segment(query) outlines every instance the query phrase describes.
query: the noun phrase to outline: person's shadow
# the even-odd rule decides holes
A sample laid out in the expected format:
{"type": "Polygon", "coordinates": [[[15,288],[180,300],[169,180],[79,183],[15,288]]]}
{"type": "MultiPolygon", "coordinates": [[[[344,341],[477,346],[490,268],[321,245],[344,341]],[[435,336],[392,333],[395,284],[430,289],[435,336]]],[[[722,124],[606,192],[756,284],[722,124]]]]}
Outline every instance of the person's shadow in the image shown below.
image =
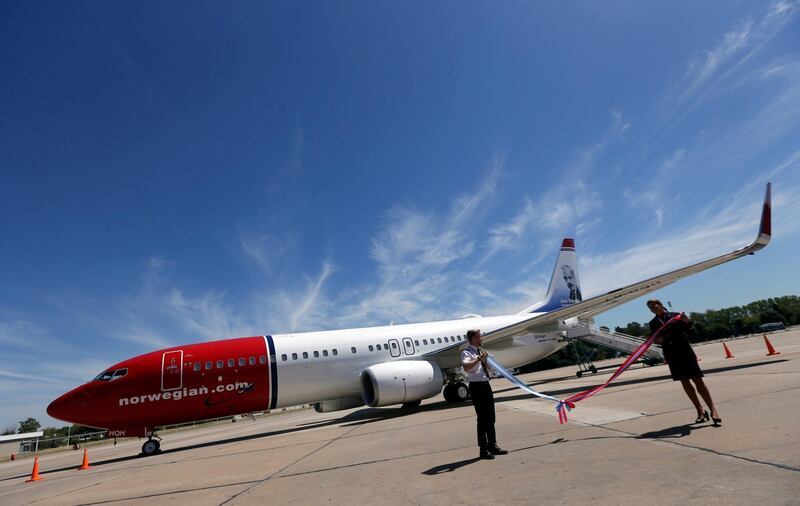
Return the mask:
{"type": "Polygon", "coordinates": [[[450,472],[452,472],[462,467],[480,460],[480,456],[456,462],[444,464],[430,468],[422,473],[429,476],[433,476],[450,472]]]}
{"type": "Polygon", "coordinates": [[[684,424],[650,432],[639,434],[636,439],[656,439],[679,438],[689,435],[693,428],[692,424],[684,424]]]}
{"type": "MultiPolygon", "coordinates": [[[[454,471],[460,468],[478,461],[482,459],[479,457],[473,457],[475,458],[466,459],[458,462],[448,463],[433,467],[421,473],[422,474],[430,476],[434,476],[454,471]]],[[[549,445],[561,443],[567,441],[563,438],[558,438],[551,442],[510,450],[510,453],[518,452],[541,447],[549,445]]]]}

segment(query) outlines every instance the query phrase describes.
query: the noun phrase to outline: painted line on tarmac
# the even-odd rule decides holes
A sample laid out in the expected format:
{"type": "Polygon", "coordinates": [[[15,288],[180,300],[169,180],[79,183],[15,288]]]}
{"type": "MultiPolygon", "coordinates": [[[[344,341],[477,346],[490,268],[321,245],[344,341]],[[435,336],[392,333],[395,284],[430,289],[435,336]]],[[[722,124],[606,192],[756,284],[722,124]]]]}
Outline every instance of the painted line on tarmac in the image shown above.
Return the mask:
{"type": "MultiPolygon", "coordinates": [[[[592,426],[596,426],[643,417],[647,415],[640,412],[627,411],[594,407],[582,406],[571,411],[569,415],[569,419],[570,423],[579,423],[592,426]]],[[[540,414],[551,417],[558,416],[552,404],[535,401],[531,400],[526,400],[504,401],[502,405],[516,410],[540,414]]]]}

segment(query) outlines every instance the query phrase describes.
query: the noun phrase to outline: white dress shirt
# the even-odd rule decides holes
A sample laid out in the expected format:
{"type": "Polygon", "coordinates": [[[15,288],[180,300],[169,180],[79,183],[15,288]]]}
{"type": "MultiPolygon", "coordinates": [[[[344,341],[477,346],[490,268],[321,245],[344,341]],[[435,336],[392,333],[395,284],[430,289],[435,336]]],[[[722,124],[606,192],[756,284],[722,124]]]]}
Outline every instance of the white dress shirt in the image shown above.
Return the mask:
{"type": "Polygon", "coordinates": [[[462,365],[469,381],[472,382],[488,381],[489,378],[483,366],[482,362],[479,361],[471,370],[468,370],[465,362],[472,360],[480,355],[479,349],[472,345],[470,345],[462,351],[461,356],[462,365]]]}

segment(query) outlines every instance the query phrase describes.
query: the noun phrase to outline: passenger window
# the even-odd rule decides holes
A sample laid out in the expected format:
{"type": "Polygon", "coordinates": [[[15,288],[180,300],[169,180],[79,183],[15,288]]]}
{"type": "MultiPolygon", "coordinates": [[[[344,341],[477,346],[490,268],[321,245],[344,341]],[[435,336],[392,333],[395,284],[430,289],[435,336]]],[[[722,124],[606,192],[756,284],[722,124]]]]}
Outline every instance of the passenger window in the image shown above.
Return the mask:
{"type": "Polygon", "coordinates": [[[246,365],[246,362],[244,358],[239,358],[238,361],[239,366],[242,367],[246,365]]]}
{"type": "Polygon", "coordinates": [[[216,363],[216,367],[219,369],[223,368],[224,366],[224,361],[222,360],[218,360],[216,363]]]}
{"type": "Polygon", "coordinates": [[[212,361],[207,361],[205,364],[205,369],[207,370],[211,370],[213,366],[213,365],[212,361]]]}
{"type": "MultiPolygon", "coordinates": [[[[250,356],[249,359],[249,365],[256,365],[256,359],[254,356],[250,356]]],[[[283,358],[284,356],[283,360],[286,360],[286,356],[284,353],[283,358]]]]}
{"type": "Polygon", "coordinates": [[[373,345],[370,345],[369,344],[368,349],[370,352],[374,351],[374,349],[373,345]]]}
{"type": "Polygon", "coordinates": [[[228,367],[232,368],[235,367],[235,360],[233,359],[228,359],[227,363],[228,367]]]}
{"type": "Polygon", "coordinates": [[[442,338],[437,338],[438,343],[442,344],[440,343],[442,343],[442,338]]]}
{"type": "Polygon", "coordinates": [[[336,349],[332,349],[332,354],[335,356],[339,355],[338,354],[338,350],[336,349]]]}
{"type": "Polygon", "coordinates": [[[428,345],[428,341],[427,339],[423,339],[423,343],[424,345],[428,345]]]}
{"type": "Polygon", "coordinates": [[[357,352],[356,347],[351,347],[351,351],[354,355],[357,352]]]}
{"type": "Polygon", "coordinates": [[[397,348],[397,344],[396,342],[392,342],[391,345],[392,348],[397,348]]]}
{"type": "Polygon", "coordinates": [[[414,340],[415,346],[420,346],[420,344],[419,340],[415,340],[415,342],[414,340]]]}
{"type": "MultiPolygon", "coordinates": [[[[281,357],[282,361],[286,361],[287,360],[287,356],[286,354],[282,354],[281,357]]],[[[252,363],[255,363],[254,357],[251,357],[252,361],[252,363]]]]}
{"type": "Polygon", "coordinates": [[[323,352],[322,352],[324,357],[327,357],[328,356],[328,352],[327,350],[323,350],[323,352]]]}
{"type": "Polygon", "coordinates": [[[308,358],[308,354],[307,352],[303,352],[302,355],[304,359],[307,359],[308,358]]]}
{"type": "Polygon", "coordinates": [[[199,372],[201,369],[201,365],[199,362],[195,362],[193,368],[194,372],[199,372]]]}
{"type": "Polygon", "coordinates": [[[292,353],[292,359],[297,361],[298,357],[297,353],[292,353]]]}
{"type": "Polygon", "coordinates": [[[444,337],[444,341],[446,342],[450,342],[449,341],[448,337],[444,337]]]}
{"type": "Polygon", "coordinates": [[[314,353],[314,357],[317,358],[320,356],[319,351],[314,350],[316,351],[312,352],[314,353]]]}
{"type": "Polygon", "coordinates": [[[264,364],[266,364],[266,356],[263,355],[259,357],[259,363],[263,365],[264,364]]]}

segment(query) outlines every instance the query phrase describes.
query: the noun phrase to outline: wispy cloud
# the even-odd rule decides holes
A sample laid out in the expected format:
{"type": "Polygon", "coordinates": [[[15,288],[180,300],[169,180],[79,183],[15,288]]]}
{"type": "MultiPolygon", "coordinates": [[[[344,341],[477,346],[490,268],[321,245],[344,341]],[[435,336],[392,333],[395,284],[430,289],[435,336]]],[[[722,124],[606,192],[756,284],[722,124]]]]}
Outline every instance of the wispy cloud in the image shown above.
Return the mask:
{"type": "MultiPolygon", "coordinates": [[[[761,206],[760,193],[754,189],[763,187],[764,183],[789,168],[800,169],[800,157],[797,153],[791,158],[763,176],[755,177],[737,193],[716,199],[697,212],[695,222],[663,233],[653,240],[611,253],[583,255],[580,260],[584,293],[590,296],[632,283],[718,255],[744,245],[755,238],[760,216],[761,206]]],[[[800,232],[800,181],[788,182],[775,189],[773,197],[773,232],[784,237],[800,232]]]]}
{"type": "Polygon", "coordinates": [[[47,330],[41,326],[30,321],[18,319],[0,320],[0,344],[5,348],[11,347],[20,348],[37,349],[41,347],[45,340],[48,344],[52,341],[47,330]]]}
{"type": "Polygon", "coordinates": [[[245,233],[240,230],[240,246],[245,255],[265,272],[270,272],[278,266],[283,258],[291,248],[291,241],[286,239],[282,239],[276,235],[267,232],[255,233],[245,233]]]}
{"type": "Polygon", "coordinates": [[[798,3],[793,1],[779,1],[771,3],[759,20],[745,19],[725,34],[717,44],[711,49],[703,51],[689,63],[687,71],[676,83],[669,94],[674,100],[674,107],[679,107],[691,101],[702,101],[707,99],[734,76],[757,53],[763,48],[785,27],[798,11],[798,3]]]}
{"type": "Polygon", "coordinates": [[[647,177],[647,181],[642,187],[635,189],[629,186],[623,190],[623,196],[633,208],[645,210],[651,213],[656,227],[660,228],[663,224],[665,212],[664,203],[664,194],[669,188],[663,183],[672,179],[671,175],[679,170],[685,159],[686,152],[685,148],[679,148],[647,177]]]}
{"type": "Polygon", "coordinates": [[[587,148],[578,148],[576,157],[571,164],[564,168],[561,180],[536,198],[526,195],[522,196],[522,203],[518,212],[506,221],[490,226],[488,244],[480,263],[486,262],[501,251],[531,249],[531,236],[538,236],[543,244],[549,244],[552,233],[561,234],[570,229],[586,232],[597,225],[603,219],[598,215],[603,203],[600,193],[589,184],[598,161],[609,146],[622,140],[632,124],[618,110],[611,110],[612,124],[602,136],[600,140],[587,148]],[[547,232],[546,237],[542,236],[541,232],[547,232]]]}

